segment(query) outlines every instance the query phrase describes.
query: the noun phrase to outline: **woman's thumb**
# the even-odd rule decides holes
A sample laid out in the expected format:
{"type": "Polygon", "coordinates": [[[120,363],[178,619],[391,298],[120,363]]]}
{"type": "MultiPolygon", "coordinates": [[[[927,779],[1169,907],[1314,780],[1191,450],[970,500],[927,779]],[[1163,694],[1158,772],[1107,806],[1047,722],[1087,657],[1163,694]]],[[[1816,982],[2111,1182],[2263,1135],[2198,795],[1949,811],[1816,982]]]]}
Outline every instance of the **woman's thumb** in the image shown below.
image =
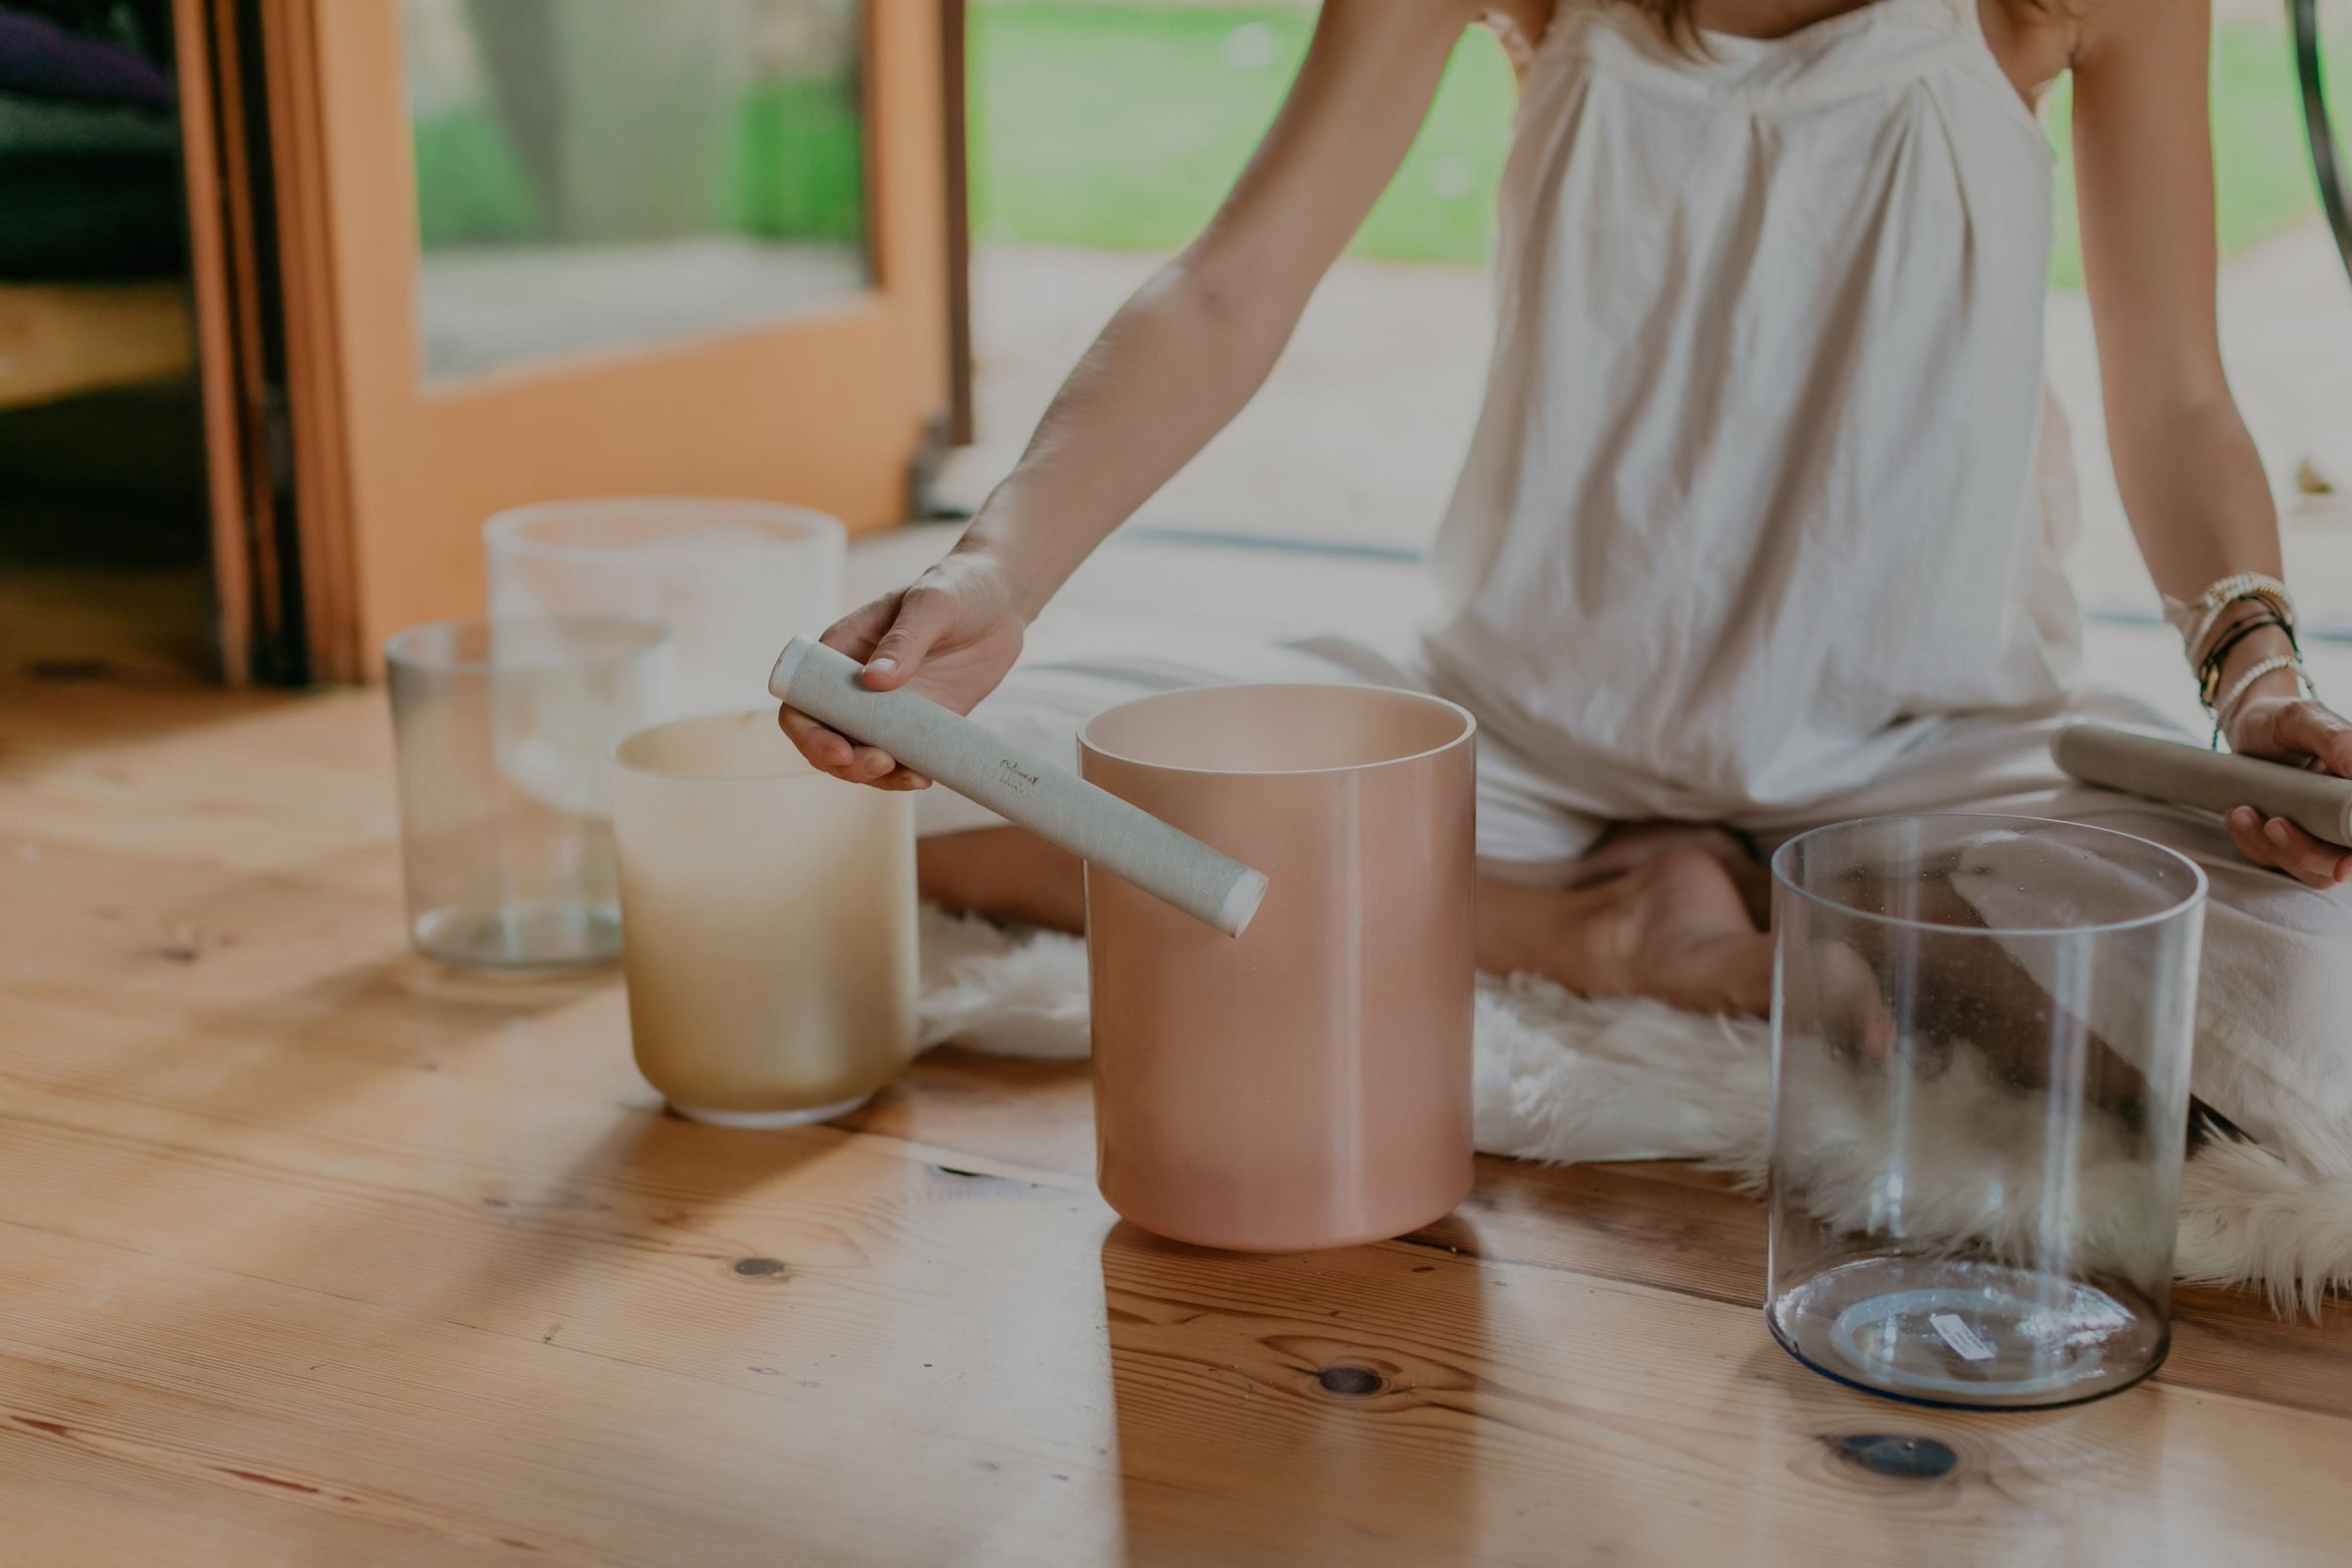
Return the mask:
{"type": "Polygon", "coordinates": [[[945,630],[952,611],[944,596],[933,590],[919,587],[908,591],[903,600],[897,617],[864,664],[863,683],[870,689],[893,690],[912,677],[945,630]]]}

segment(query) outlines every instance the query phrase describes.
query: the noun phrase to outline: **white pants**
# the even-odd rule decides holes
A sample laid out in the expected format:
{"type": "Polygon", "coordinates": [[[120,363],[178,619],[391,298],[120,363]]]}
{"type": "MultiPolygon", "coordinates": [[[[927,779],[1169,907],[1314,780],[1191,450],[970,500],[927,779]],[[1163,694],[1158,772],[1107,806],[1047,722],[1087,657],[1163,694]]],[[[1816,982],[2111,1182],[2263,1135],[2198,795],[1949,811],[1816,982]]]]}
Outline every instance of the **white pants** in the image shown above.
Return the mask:
{"type": "MultiPolygon", "coordinates": [[[[2217,815],[2071,784],[2049,759],[2049,740],[2060,725],[2077,715],[2154,723],[2155,716],[2129,699],[2089,692],[2049,712],[1963,717],[1861,791],[1798,809],[1727,811],[1725,825],[1748,833],[1765,847],[1825,822],[1904,811],[1985,810],[2074,821],[2134,834],[2189,856],[2211,879],[2193,1082],[2197,1096],[2247,1132],[2314,1172],[2352,1173],[2352,889],[2322,893],[2240,859],[2217,815]]],[[[1327,638],[1283,644],[1185,650],[1182,656],[1023,664],[972,716],[1046,757],[1075,760],[1077,730],[1100,710],[1152,692],[1230,682],[1349,682],[1427,690],[1423,673],[1356,642],[1327,638]]],[[[1479,753],[1478,844],[1484,874],[1537,884],[1563,876],[1611,824],[1576,807],[1570,790],[1486,734],[1479,753]]],[[[926,836],[1003,825],[1000,818],[951,792],[935,788],[917,798],[917,829],[926,836]]]]}

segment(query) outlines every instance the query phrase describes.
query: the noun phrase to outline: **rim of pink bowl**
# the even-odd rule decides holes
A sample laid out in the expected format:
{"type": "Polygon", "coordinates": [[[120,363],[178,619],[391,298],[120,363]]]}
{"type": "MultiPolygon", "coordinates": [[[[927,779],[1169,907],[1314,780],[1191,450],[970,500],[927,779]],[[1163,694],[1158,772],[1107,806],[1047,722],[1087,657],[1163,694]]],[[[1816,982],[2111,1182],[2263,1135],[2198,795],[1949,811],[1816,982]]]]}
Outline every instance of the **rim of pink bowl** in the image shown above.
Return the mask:
{"type": "Polygon", "coordinates": [[[1410,764],[1473,741],[1479,731],[1476,716],[1458,704],[1408,688],[1330,682],[1263,682],[1196,686],[1135,698],[1088,718],[1077,733],[1080,746],[1086,751],[1126,765],[1168,773],[1225,777],[1298,777],[1364,772],[1410,764]],[[1217,767],[1157,760],[1101,742],[1098,728],[1109,721],[1152,707],[1182,703],[1210,703],[1226,698],[1265,693],[1337,695],[1350,700],[1369,698],[1392,699],[1449,713],[1459,721],[1460,729],[1443,741],[1405,754],[1321,767],[1217,767]]]}

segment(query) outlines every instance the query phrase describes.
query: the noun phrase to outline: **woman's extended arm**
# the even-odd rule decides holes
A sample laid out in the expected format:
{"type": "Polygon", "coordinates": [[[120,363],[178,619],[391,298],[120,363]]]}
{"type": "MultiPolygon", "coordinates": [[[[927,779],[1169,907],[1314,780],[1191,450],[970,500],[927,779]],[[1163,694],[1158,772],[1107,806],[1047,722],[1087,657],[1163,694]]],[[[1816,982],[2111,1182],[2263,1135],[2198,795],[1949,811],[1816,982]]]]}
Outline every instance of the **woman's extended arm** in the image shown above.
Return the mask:
{"type": "MultiPolygon", "coordinates": [[[[2216,325],[2217,244],[2208,107],[2209,0],[2104,0],[2085,21],[2075,66],[2074,130],[2083,249],[2116,471],[2134,534],[2161,593],[2186,603],[2220,579],[2240,572],[2280,574],[2278,517],[2263,466],[2226,382],[2216,325]]],[[[2352,726],[2301,693],[2295,671],[2283,667],[2253,682],[2224,715],[2234,750],[2352,774],[2352,726]]],[[[2352,855],[2241,809],[2229,823],[2241,854],[2321,886],[2352,879],[2352,855]]],[[[2234,689],[2242,673],[2290,651],[2283,631],[2263,628],[2235,644],[2221,677],[2224,691],[2234,689]]]]}
{"type": "MultiPolygon", "coordinates": [[[[866,684],[886,690],[908,683],[956,710],[968,710],[1012,665],[1026,625],[1086,557],[1236,416],[1270,373],[1315,286],[1341,253],[1402,160],[1431,104],[1453,44],[1487,7],[1485,0],[1326,0],[1298,80],[1259,148],[1204,232],[1120,309],[1054,398],[1018,465],[989,498],[949,556],[910,586],[847,616],[824,640],[867,663],[866,684]]],[[[892,760],[787,710],[783,725],[814,765],[853,781],[920,784],[892,760]]]]}

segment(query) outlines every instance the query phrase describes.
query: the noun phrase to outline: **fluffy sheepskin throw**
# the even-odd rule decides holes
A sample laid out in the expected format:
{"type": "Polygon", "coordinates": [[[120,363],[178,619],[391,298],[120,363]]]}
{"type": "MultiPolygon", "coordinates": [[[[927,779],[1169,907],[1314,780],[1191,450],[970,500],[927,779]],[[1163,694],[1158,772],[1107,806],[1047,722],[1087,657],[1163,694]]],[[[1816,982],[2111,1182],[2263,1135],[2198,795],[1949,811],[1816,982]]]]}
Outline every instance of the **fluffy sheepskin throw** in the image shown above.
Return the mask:
{"type": "MultiPolygon", "coordinates": [[[[1481,1152],[1545,1162],[1696,1159],[1731,1168],[1759,1188],[1765,1172],[1770,1046],[1763,1022],[1696,1016],[1650,1001],[1590,1001],[1534,977],[1480,978],[1476,1013],[1475,1133],[1481,1152]]],[[[2319,1162],[2294,1163],[2256,1144],[2223,1140],[2198,1151],[2183,1176],[2176,1269],[2184,1281],[2260,1287],[2278,1311],[2317,1311],[2330,1288],[2352,1291],[2352,1146],[2319,1162]]],[[[1084,944],[1060,934],[1013,932],[926,908],[923,927],[924,1046],[953,1042],[993,1054],[1082,1059],[1090,1049],[1084,944]]],[[[1807,1155],[1815,1201],[1861,1211],[1880,1162],[1869,1132],[1879,1121],[1852,1087],[1823,1086],[1826,1134],[1807,1155]]],[[[1932,1154],[1956,1178],[1937,1187],[1961,1196],[1997,1189],[2016,1198],[2010,1210],[2028,1215],[2034,1172],[2030,1156],[1994,1172],[2006,1152],[1961,1139],[1932,1154]]],[[[1979,1073],[1955,1069],[1937,1087],[1955,1098],[1950,1126],[1982,1125],[1969,1104],[2005,1093],[1979,1073]]],[[[1998,1236],[2005,1215],[1957,1209],[1944,1218],[1957,1229],[1998,1236]]],[[[2126,1179],[2128,1170],[2092,1159],[2085,1180],[2126,1179]]],[[[2129,1249],[2132,1237],[2090,1237],[2090,1247],[2129,1249]]]]}

